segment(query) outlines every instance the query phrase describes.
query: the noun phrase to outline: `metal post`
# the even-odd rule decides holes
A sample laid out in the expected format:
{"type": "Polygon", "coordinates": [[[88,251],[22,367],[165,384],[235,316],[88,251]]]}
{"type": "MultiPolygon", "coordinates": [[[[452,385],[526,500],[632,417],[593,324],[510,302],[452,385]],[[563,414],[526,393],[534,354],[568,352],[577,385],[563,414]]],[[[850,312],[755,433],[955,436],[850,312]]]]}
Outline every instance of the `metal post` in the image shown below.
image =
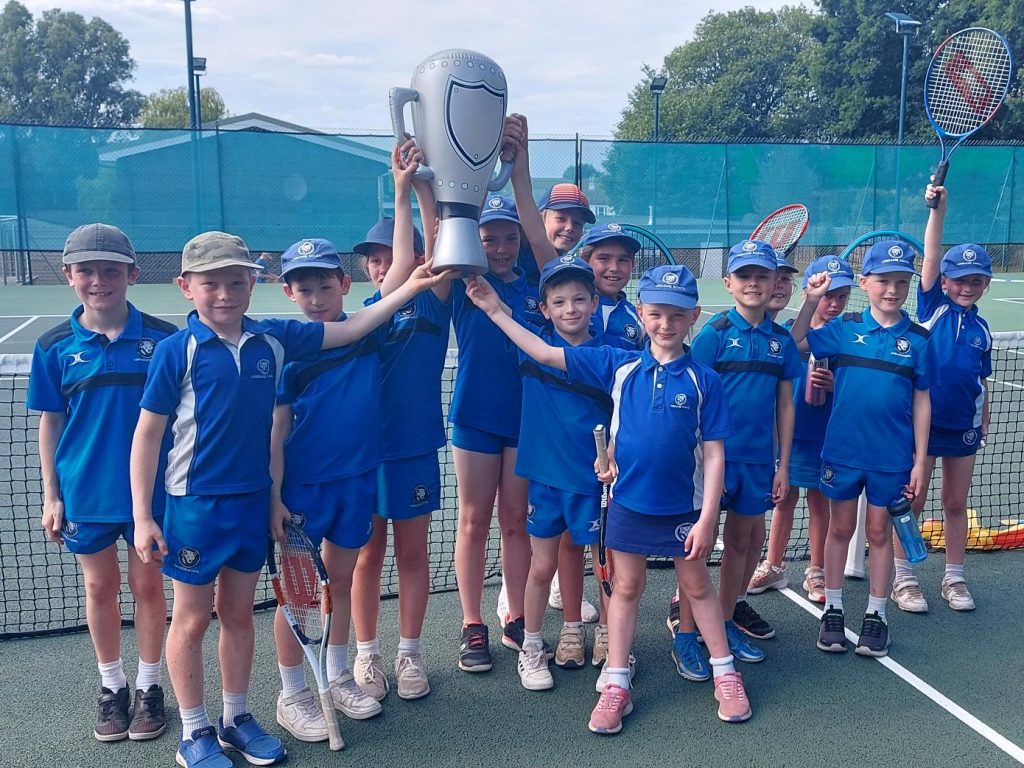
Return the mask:
{"type": "Polygon", "coordinates": [[[197,98],[193,60],[192,26],[191,17],[191,4],[194,0],[184,0],[185,18],[186,45],[188,97],[190,128],[195,131],[199,124],[197,117],[197,98]]]}
{"type": "Polygon", "coordinates": [[[194,77],[195,81],[195,104],[196,126],[201,131],[203,122],[202,119],[201,94],[200,74],[196,74],[194,77]]]}
{"type": "Polygon", "coordinates": [[[909,44],[909,31],[902,31],[903,47],[900,96],[899,119],[896,156],[895,216],[897,229],[902,229],[901,220],[901,156],[904,137],[905,107],[909,44]]]}
{"type": "Polygon", "coordinates": [[[660,92],[655,92],[654,97],[654,114],[653,137],[654,143],[659,141],[660,106],[660,92]]]}

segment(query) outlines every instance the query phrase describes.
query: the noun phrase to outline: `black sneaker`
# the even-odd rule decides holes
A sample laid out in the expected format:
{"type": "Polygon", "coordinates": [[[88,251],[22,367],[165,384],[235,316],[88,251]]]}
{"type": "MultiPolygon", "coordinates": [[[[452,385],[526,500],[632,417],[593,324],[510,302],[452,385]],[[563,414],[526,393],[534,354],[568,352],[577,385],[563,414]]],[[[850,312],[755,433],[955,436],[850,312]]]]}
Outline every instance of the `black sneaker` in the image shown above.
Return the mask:
{"type": "Polygon", "coordinates": [[[888,628],[886,622],[876,612],[865,615],[855,651],[859,655],[882,657],[887,655],[890,641],[888,628]]]}
{"type": "MultiPolygon", "coordinates": [[[[525,639],[525,621],[524,617],[519,617],[505,622],[502,638],[502,643],[505,647],[518,652],[522,652],[522,644],[525,639]]],[[[543,649],[545,653],[545,657],[549,661],[554,658],[554,650],[545,638],[543,642],[543,649]]]]}
{"type": "Polygon", "coordinates": [[[129,733],[129,690],[126,685],[115,693],[102,686],[98,704],[98,719],[93,734],[98,741],[111,742],[125,739],[129,733]]]}
{"type": "Polygon", "coordinates": [[[492,667],[492,658],[489,648],[489,638],[488,627],[483,624],[471,624],[464,627],[462,632],[458,666],[462,670],[468,672],[478,672],[489,671],[492,667]]]}
{"type": "Polygon", "coordinates": [[[670,606],[666,623],[674,641],[677,632],[679,627],[679,599],[678,595],[674,594],[670,599],[670,606]]]}
{"type": "Polygon", "coordinates": [[[818,639],[816,644],[819,649],[827,652],[842,653],[848,650],[847,641],[845,635],[845,626],[843,610],[829,607],[822,615],[818,639]]]}
{"type": "Polygon", "coordinates": [[[166,730],[166,719],[164,707],[164,693],[160,685],[153,685],[147,690],[135,689],[134,710],[129,727],[128,735],[131,740],[139,741],[152,739],[161,735],[166,730]]]}
{"type": "Polygon", "coordinates": [[[734,608],[733,621],[742,632],[752,638],[763,640],[774,638],[777,631],[745,600],[740,600],[734,608]]]}

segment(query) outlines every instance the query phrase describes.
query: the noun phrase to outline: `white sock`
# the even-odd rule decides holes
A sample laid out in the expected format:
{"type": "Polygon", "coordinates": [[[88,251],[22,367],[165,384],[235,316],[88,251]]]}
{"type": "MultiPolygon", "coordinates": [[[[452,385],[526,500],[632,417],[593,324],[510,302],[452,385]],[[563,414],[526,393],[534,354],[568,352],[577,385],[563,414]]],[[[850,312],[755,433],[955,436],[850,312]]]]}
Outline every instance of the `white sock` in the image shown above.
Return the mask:
{"type": "Polygon", "coordinates": [[[734,658],[731,654],[721,658],[710,658],[709,661],[712,666],[714,678],[718,678],[725,674],[735,672],[734,662],[734,658]]]}
{"type": "Polygon", "coordinates": [[[204,703],[199,706],[194,708],[179,708],[179,714],[182,724],[182,740],[190,740],[194,732],[200,729],[212,726],[204,703]]]}
{"type": "Polygon", "coordinates": [[[223,712],[222,719],[225,727],[234,727],[236,717],[248,713],[247,702],[247,692],[235,693],[223,691],[223,712]]]}
{"type": "Polygon", "coordinates": [[[826,601],[825,599],[826,608],[833,608],[842,611],[843,607],[842,588],[834,590],[826,588],[825,591],[826,601]]]}
{"type": "Polygon", "coordinates": [[[348,643],[344,644],[328,644],[328,651],[327,664],[328,670],[328,679],[333,681],[343,674],[348,671],[348,643]]]}
{"type": "Polygon", "coordinates": [[[747,599],[747,594],[745,590],[744,592],[737,597],[736,602],[737,604],[747,599]]]}
{"type": "Polygon", "coordinates": [[[613,668],[607,667],[606,670],[608,674],[608,685],[617,685],[627,690],[630,688],[629,668],[613,668]]]}
{"type": "Polygon", "coordinates": [[[525,653],[538,652],[543,650],[543,632],[534,632],[524,631],[524,639],[521,650],[525,653]]]}
{"type": "Polygon", "coordinates": [[[876,597],[869,594],[868,605],[866,613],[869,615],[873,613],[878,613],[879,617],[884,621],[886,620],[886,606],[888,601],[888,597],[876,597]]]}
{"type": "Polygon", "coordinates": [[[398,646],[398,655],[407,655],[420,653],[420,649],[421,645],[419,637],[413,638],[407,638],[401,635],[398,646]]]}
{"type": "Polygon", "coordinates": [[[357,642],[357,655],[361,656],[375,654],[380,655],[379,639],[375,637],[374,639],[366,642],[357,642]]]}
{"type": "Polygon", "coordinates": [[[909,561],[904,559],[894,558],[895,572],[895,579],[910,578],[915,578],[915,573],[912,565],[909,561]]]}
{"type": "Polygon", "coordinates": [[[116,661],[97,664],[101,679],[101,685],[112,692],[116,692],[127,686],[127,681],[122,659],[118,658],[116,661]]]}
{"type": "Polygon", "coordinates": [[[944,579],[942,580],[949,582],[964,582],[964,564],[946,564],[945,566],[944,579]]]}
{"type": "Polygon", "coordinates": [[[148,691],[151,686],[161,684],[161,662],[159,661],[152,663],[145,662],[140,659],[138,665],[138,671],[135,686],[137,690],[148,691]]]}
{"type": "Polygon", "coordinates": [[[283,697],[287,697],[299,692],[307,687],[304,671],[304,667],[301,663],[296,666],[286,666],[279,664],[279,671],[282,682],[282,693],[283,697]]]}

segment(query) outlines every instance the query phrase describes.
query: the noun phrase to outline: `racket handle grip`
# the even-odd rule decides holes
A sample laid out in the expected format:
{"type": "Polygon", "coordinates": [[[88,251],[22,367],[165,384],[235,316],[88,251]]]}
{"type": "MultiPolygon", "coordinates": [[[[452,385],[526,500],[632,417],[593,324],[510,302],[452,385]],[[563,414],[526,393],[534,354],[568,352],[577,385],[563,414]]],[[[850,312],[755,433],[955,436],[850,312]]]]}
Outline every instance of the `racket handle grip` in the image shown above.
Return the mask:
{"type": "MultiPolygon", "coordinates": [[[[937,166],[931,182],[932,186],[943,186],[949,168],[949,164],[947,160],[942,160],[937,166]]],[[[939,201],[939,197],[937,196],[932,198],[926,199],[926,203],[927,207],[933,209],[937,208],[939,201]]]]}
{"type": "Polygon", "coordinates": [[[607,450],[607,437],[604,425],[599,424],[595,426],[593,432],[597,456],[598,466],[602,472],[607,472],[609,465],[607,450]]]}
{"type": "Polygon", "coordinates": [[[341,733],[336,714],[333,713],[334,707],[333,697],[329,687],[326,691],[320,691],[320,695],[321,705],[325,714],[325,720],[327,724],[329,737],[329,748],[333,751],[339,751],[343,749],[345,745],[341,733]]]}

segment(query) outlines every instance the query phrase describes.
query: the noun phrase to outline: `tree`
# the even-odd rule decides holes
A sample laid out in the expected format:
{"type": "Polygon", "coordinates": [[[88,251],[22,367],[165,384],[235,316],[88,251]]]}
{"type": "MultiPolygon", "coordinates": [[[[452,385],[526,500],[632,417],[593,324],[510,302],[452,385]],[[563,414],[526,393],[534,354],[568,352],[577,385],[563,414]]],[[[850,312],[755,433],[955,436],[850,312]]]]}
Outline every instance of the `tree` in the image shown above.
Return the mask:
{"type": "Polygon", "coordinates": [[[128,41],[108,23],[97,17],[87,21],[80,14],[53,9],[45,11],[37,21],[25,7],[15,0],[10,0],[0,14],[0,120],[28,123],[120,127],[134,124],[143,103],[142,94],[124,87],[132,78],[136,65],[130,54],[128,41]]]}
{"type": "MultiPolygon", "coordinates": [[[[147,99],[140,116],[141,125],[145,128],[186,128],[190,126],[187,88],[181,87],[172,89],[163,89],[150,95],[147,99]]],[[[204,123],[221,119],[230,115],[222,98],[214,88],[202,88],[200,98],[201,118],[204,123]]]]}
{"type": "Polygon", "coordinates": [[[616,131],[617,139],[648,140],[651,134],[653,108],[649,85],[656,74],[668,75],[668,86],[661,99],[660,137],[667,141],[718,137],[741,138],[814,137],[817,129],[817,96],[810,73],[818,42],[811,36],[814,16],[803,7],[761,11],[749,7],[727,13],[710,13],[696,26],[694,39],[673,50],[666,58],[660,72],[645,66],[643,79],[634,89],[616,131]]]}

